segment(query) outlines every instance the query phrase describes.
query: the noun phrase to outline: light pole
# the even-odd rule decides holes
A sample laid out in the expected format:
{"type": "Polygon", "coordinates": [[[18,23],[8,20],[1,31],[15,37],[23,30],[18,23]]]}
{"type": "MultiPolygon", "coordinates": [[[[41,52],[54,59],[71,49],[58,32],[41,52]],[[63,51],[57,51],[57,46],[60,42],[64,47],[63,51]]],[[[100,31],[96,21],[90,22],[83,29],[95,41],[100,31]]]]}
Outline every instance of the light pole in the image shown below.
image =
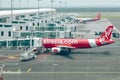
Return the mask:
{"type": "Polygon", "coordinates": [[[40,6],[39,2],[43,0],[38,0],[38,19],[39,17],[39,11],[40,7],[39,4],[40,6]]]}
{"type": "Polygon", "coordinates": [[[19,0],[19,8],[21,8],[21,0],[19,0]]]}
{"type": "Polygon", "coordinates": [[[27,8],[29,8],[29,0],[27,0],[27,8]]]}
{"type": "Polygon", "coordinates": [[[13,40],[14,38],[14,28],[12,23],[13,19],[13,0],[11,0],[11,25],[13,29],[13,40]]]}
{"type": "Polygon", "coordinates": [[[61,5],[62,1],[59,1],[59,8],[61,8],[61,5]]]}
{"type": "Polygon", "coordinates": [[[13,12],[13,0],[11,0],[11,24],[12,26],[12,22],[13,12]]]}
{"type": "Polygon", "coordinates": [[[53,8],[53,4],[54,0],[51,0],[51,8],[53,8]]]}
{"type": "Polygon", "coordinates": [[[2,0],[0,0],[0,8],[2,8],[2,0]]]}
{"type": "Polygon", "coordinates": [[[65,2],[65,8],[67,8],[67,2],[65,2]]]}
{"type": "MultiPolygon", "coordinates": [[[[38,25],[39,23],[40,24],[39,18],[39,14],[40,10],[39,12],[40,7],[39,4],[40,6],[40,1],[43,1],[41,0],[37,0],[38,2],[38,12],[37,16],[38,16],[37,20],[38,20],[38,24],[37,23],[38,28],[40,25],[38,25]]],[[[44,31],[39,31],[42,33],[44,31]]]]}
{"type": "Polygon", "coordinates": [[[34,35],[34,28],[31,23],[29,23],[30,29],[30,49],[33,47],[32,42],[34,35]]]}

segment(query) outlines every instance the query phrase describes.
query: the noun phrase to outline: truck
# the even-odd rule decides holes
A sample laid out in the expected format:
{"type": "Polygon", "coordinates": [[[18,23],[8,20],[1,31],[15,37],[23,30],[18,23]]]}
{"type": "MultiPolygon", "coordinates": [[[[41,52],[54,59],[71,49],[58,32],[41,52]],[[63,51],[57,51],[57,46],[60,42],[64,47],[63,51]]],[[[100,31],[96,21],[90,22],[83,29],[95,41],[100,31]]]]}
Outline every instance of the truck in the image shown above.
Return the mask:
{"type": "Polygon", "coordinates": [[[27,61],[31,60],[36,59],[37,56],[33,50],[34,49],[29,49],[29,50],[21,54],[20,55],[20,61],[22,62],[23,61],[27,61]]]}

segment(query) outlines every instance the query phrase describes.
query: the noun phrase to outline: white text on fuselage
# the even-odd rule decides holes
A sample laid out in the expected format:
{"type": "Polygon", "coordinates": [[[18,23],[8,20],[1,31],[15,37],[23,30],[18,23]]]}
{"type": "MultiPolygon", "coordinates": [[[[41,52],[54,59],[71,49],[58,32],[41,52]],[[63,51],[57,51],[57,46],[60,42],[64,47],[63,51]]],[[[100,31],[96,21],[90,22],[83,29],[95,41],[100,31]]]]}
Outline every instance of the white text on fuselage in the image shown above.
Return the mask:
{"type": "Polygon", "coordinates": [[[77,40],[73,39],[75,40],[67,39],[63,39],[65,40],[59,39],[43,39],[43,44],[78,44],[78,40],[77,40]]]}
{"type": "Polygon", "coordinates": [[[107,31],[104,32],[104,36],[102,36],[100,37],[101,41],[104,41],[105,39],[109,39],[109,36],[112,32],[113,28],[108,28],[107,31]]]}

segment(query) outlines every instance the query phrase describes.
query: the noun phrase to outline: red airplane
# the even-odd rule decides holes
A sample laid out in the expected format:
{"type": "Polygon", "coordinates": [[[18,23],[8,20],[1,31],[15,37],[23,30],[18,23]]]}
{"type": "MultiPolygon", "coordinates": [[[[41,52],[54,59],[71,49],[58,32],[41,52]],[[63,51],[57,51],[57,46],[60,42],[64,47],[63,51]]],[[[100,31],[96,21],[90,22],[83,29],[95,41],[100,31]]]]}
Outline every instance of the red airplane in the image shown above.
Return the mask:
{"type": "Polygon", "coordinates": [[[75,22],[86,23],[87,22],[100,20],[101,16],[101,13],[97,13],[99,14],[94,18],[76,18],[75,22]]]}
{"type": "Polygon", "coordinates": [[[42,43],[45,48],[50,48],[52,53],[57,54],[61,52],[67,53],[71,53],[69,52],[73,49],[89,48],[97,47],[106,45],[114,43],[115,41],[111,39],[112,32],[113,30],[113,26],[111,25],[107,27],[105,31],[105,32],[102,33],[98,38],[94,39],[56,39],[44,38],[42,39],[42,43]]]}

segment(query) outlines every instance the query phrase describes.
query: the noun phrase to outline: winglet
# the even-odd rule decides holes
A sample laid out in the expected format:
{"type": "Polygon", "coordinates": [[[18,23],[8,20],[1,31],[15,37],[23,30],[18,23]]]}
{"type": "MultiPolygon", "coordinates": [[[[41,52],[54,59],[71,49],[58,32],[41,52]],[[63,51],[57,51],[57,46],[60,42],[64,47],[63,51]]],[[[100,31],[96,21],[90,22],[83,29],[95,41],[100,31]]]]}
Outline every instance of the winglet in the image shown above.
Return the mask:
{"type": "Polygon", "coordinates": [[[97,13],[99,14],[96,16],[96,18],[98,21],[101,17],[101,13],[97,13]]]}

